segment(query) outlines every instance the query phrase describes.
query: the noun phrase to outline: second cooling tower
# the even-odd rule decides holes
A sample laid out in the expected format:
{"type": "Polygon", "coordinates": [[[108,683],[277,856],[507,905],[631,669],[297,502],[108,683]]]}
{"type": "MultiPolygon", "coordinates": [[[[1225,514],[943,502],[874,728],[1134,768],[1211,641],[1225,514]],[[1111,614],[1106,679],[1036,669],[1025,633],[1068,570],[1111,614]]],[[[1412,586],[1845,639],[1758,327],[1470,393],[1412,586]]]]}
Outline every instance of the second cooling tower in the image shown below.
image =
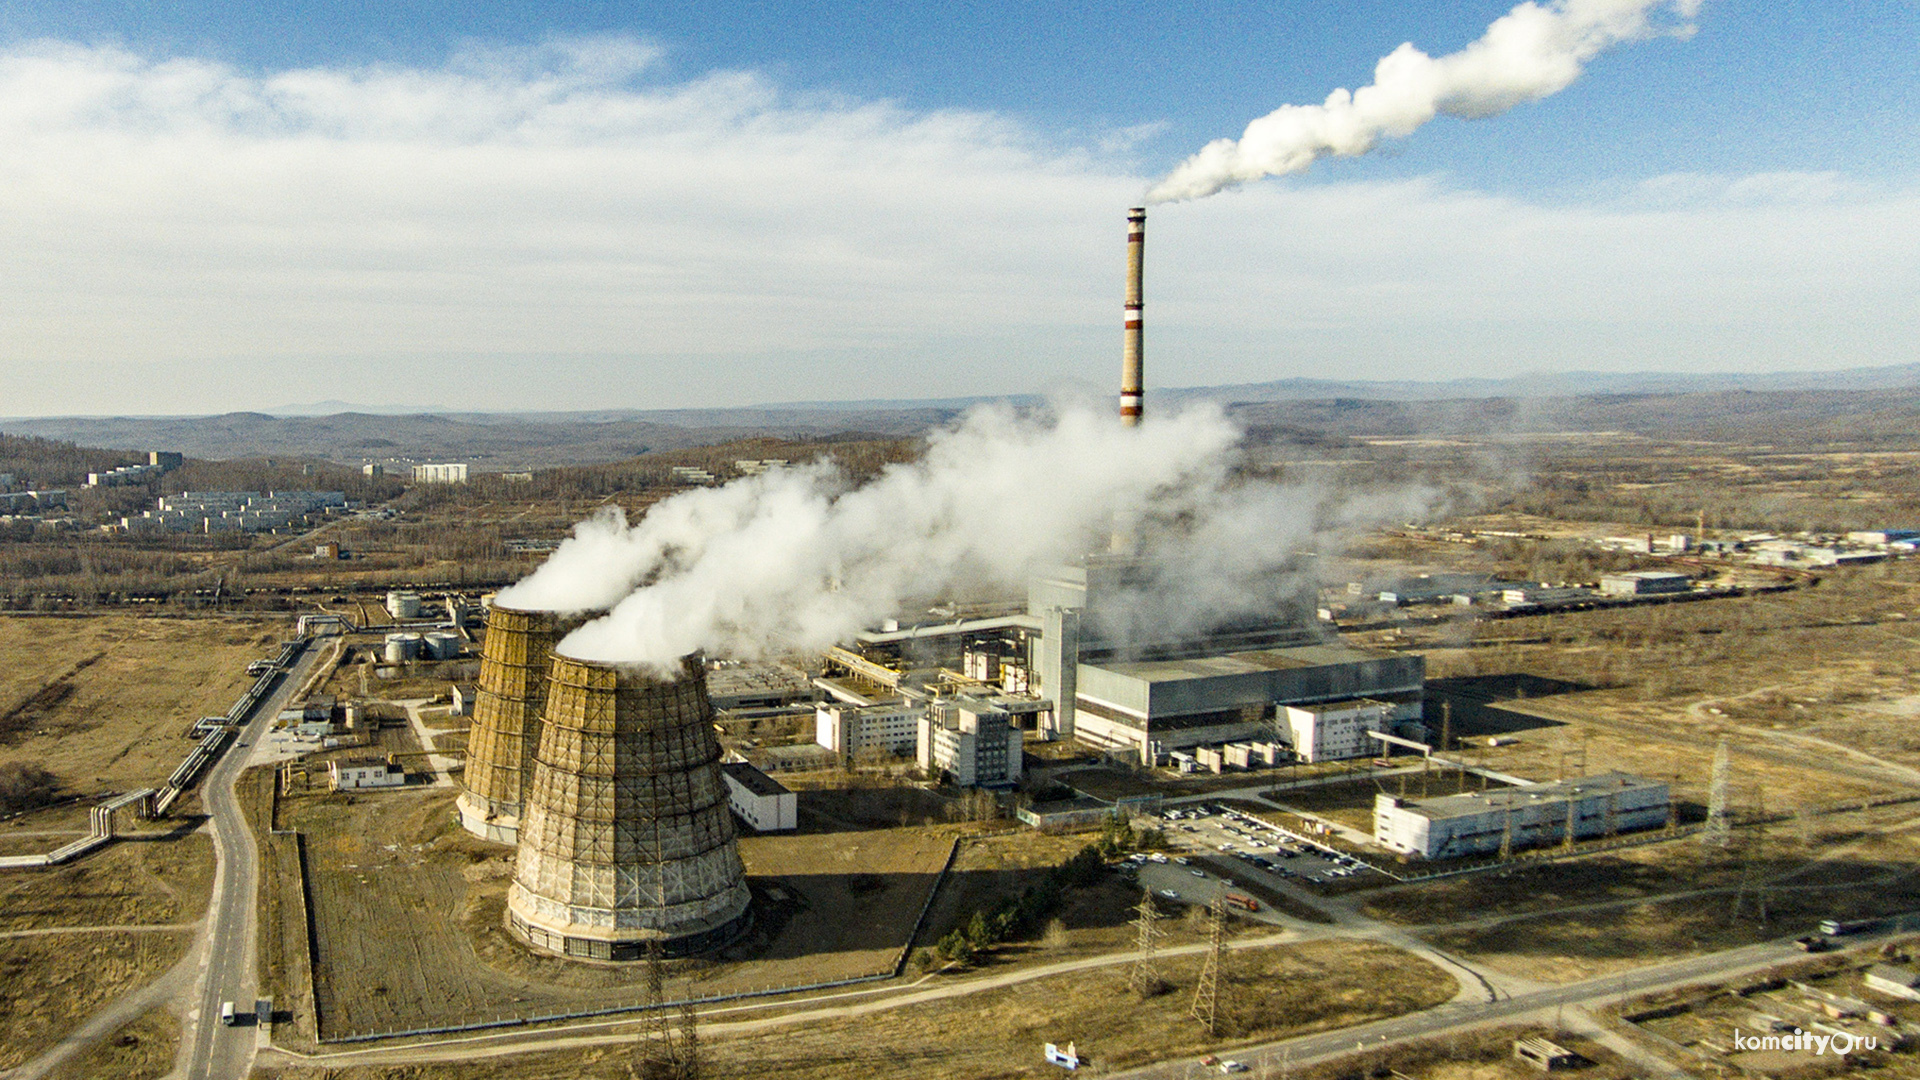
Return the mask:
{"type": "Polygon", "coordinates": [[[462,792],[456,801],[462,826],[483,839],[515,844],[523,806],[523,789],[539,739],[554,644],[581,620],[549,612],[512,609],[495,604],[489,608],[462,792]]]}
{"type": "Polygon", "coordinates": [[[639,669],[555,656],[547,686],[545,716],[521,815],[515,875],[507,898],[507,922],[512,932],[535,949],[572,957],[602,960],[641,960],[655,941],[669,957],[702,951],[731,941],[746,925],[750,898],[737,846],[706,687],[704,662],[697,656],[685,658],[677,675],[666,679],[639,669]]]}

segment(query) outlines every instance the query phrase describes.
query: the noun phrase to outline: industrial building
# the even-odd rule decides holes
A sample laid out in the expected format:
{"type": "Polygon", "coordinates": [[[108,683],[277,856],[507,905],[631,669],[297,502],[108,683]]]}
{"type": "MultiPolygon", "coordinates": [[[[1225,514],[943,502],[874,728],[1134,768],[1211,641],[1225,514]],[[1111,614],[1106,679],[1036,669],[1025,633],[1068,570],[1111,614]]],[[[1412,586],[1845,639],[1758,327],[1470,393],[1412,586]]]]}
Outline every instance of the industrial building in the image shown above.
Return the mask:
{"type": "Polygon", "coordinates": [[[464,483],[468,481],[469,466],[465,463],[429,463],[412,465],[411,472],[412,479],[419,483],[464,483]]]}
{"type": "Polygon", "coordinates": [[[1023,762],[1023,734],[1013,714],[992,701],[969,696],[940,699],[928,705],[918,722],[916,760],[926,774],[941,776],[960,787],[1013,787],[1021,781],[1023,762]]]}
{"type": "Polygon", "coordinates": [[[405,786],[406,775],[401,765],[383,760],[366,761],[362,760],[338,761],[328,762],[329,788],[333,791],[385,788],[405,786]]]}
{"type": "Polygon", "coordinates": [[[1604,596],[1615,597],[1683,593],[1691,591],[1691,579],[1685,574],[1668,571],[1632,571],[1605,575],[1600,580],[1600,591],[1604,596]]]}
{"type": "Polygon", "coordinates": [[[661,678],[639,669],[581,660],[556,653],[547,683],[547,704],[519,827],[515,871],[506,902],[509,931],[536,950],[596,960],[640,960],[655,946],[670,957],[723,946],[744,929],[749,917],[749,898],[706,692],[704,660],[686,656],[674,677],[661,678]]]}
{"type": "Polygon", "coordinates": [[[816,706],[816,743],[833,752],[845,763],[866,755],[877,754],[905,757],[914,755],[919,739],[919,723],[926,711],[924,705],[908,703],[902,700],[884,704],[858,705],[841,701],[823,702],[816,706]]]}
{"type": "Polygon", "coordinates": [[[1081,740],[1108,747],[1134,747],[1150,761],[1167,750],[1261,738],[1274,733],[1278,710],[1287,706],[1353,702],[1362,698],[1382,706],[1385,723],[1420,718],[1424,663],[1421,657],[1328,643],[1269,649],[1213,653],[1177,659],[1079,664],[1076,672],[1074,733],[1081,740]]]}
{"type": "Polygon", "coordinates": [[[742,761],[723,762],[721,768],[728,790],[730,807],[735,816],[759,833],[797,830],[797,794],[749,763],[742,761]]]}
{"type": "Polygon", "coordinates": [[[1299,760],[1310,763],[1372,756],[1382,748],[1367,736],[1369,731],[1393,733],[1395,707],[1385,702],[1362,699],[1285,706],[1283,732],[1290,734],[1292,751],[1299,760]]]}
{"type": "Polygon", "coordinates": [[[1670,819],[1670,802],[1668,784],[1616,771],[1581,778],[1423,799],[1376,795],[1374,840],[1390,850],[1425,859],[1452,858],[1532,847],[1661,826],[1670,819]]]}

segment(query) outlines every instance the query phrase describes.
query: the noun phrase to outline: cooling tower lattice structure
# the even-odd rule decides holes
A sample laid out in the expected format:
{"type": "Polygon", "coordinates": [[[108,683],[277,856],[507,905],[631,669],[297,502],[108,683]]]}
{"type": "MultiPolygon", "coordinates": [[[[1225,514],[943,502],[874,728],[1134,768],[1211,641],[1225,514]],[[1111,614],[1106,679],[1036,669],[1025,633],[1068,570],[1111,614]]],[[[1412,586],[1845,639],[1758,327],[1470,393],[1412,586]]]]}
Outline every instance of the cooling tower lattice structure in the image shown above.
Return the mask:
{"type": "Polygon", "coordinates": [[[544,721],[522,812],[515,875],[508,894],[507,919],[510,930],[536,950],[596,960],[641,960],[654,940],[666,955],[682,955],[716,947],[735,937],[746,925],[750,898],[737,848],[707,694],[704,663],[697,655],[683,660],[677,677],[661,678],[643,670],[555,655],[549,678],[544,721]]]}
{"type": "Polygon", "coordinates": [[[550,612],[518,610],[494,604],[489,610],[461,796],[456,800],[462,825],[479,838],[515,844],[523,806],[523,790],[538,743],[554,644],[580,620],[550,612]]]}

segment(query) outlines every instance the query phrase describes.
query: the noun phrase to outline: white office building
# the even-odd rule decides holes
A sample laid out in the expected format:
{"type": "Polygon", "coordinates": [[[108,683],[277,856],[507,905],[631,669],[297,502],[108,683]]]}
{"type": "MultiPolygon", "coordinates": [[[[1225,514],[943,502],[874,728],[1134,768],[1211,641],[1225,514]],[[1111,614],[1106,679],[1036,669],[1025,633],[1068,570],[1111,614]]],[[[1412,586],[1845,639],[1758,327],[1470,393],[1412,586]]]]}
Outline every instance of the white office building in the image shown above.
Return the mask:
{"type": "Polygon", "coordinates": [[[877,752],[902,757],[913,756],[919,737],[919,721],[925,713],[925,707],[901,702],[863,706],[842,702],[824,702],[816,707],[816,742],[848,761],[867,753],[877,752]]]}
{"type": "Polygon", "coordinates": [[[1395,708],[1392,704],[1368,698],[1284,707],[1283,718],[1286,729],[1290,732],[1294,752],[1301,761],[1312,762],[1373,756],[1381,749],[1380,744],[1366,736],[1368,731],[1392,732],[1395,708]]]}

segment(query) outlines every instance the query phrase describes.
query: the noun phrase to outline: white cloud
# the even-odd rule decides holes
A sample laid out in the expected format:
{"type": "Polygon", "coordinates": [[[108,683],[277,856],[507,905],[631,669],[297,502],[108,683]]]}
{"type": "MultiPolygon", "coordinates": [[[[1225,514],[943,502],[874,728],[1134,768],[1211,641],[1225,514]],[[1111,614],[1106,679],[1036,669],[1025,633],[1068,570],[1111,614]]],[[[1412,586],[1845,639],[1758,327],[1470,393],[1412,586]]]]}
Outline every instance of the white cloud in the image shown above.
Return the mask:
{"type": "MultiPolygon", "coordinates": [[[[749,71],[667,81],[651,45],[616,38],[462,55],[439,69],[319,69],[251,75],[218,64],[44,43],[0,55],[0,413],[218,410],[326,397],[432,399],[458,407],[660,406],[1042,390],[1075,380],[1105,386],[1115,361],[1123,211],[1144,185],[1098,146],[1067,146],[1010,118],[971,112],[914,112],[879,102],[801,100],[749,71]]],[[[1831,175],[1660,180],[1638,196],[1546,206],[1451,189],[1443,182],[1267,187],[1157,212],[1150,227],[1149,379],[1164,386],[1318,374],[1431,377],[1529,367],[1811,366],[1913,359],[1916,205],[1912,191],[1868,189],[1831,175]]]]}

